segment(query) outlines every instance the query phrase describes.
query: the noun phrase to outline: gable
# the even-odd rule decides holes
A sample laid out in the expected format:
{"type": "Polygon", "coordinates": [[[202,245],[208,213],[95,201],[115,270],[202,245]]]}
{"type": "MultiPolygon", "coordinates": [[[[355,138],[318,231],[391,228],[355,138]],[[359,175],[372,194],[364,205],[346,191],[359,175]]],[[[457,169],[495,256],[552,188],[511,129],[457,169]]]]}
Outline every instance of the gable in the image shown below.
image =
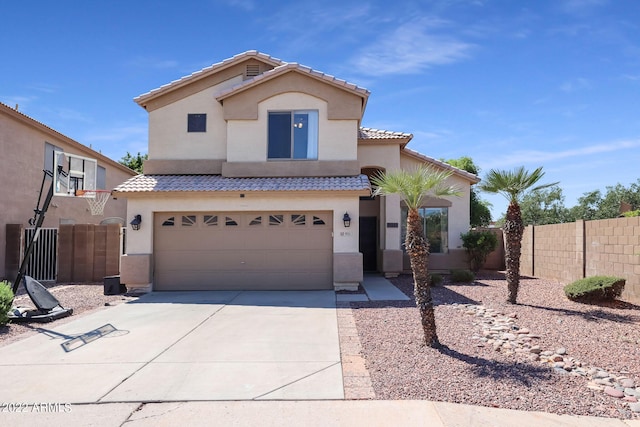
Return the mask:
{"type": "Polygon", "coordinates": [[[363,114],[365,100],[362,95],[357,95],[352,92],[299,72],[295,68],[269,79],[262,79],[259,84],[252,85],[244,90],[229,92],[217,98],[224,104],[224,120],[256,120],[258,116],[258,104],[267,99],[284,93],[297,92],[307,94],[325,101],[328,105],[327,116],[329,120],[360,120],[363,114]]]}
{"type": "Polygon", "coordinates": [[[273,69],[273,65],[264,62],[255,58],[248,58],[221,70],[211,73],[206,74],[197,79],[190,79],[183,84],[177,85],[169,90],[157,93],[150,92],[151,97],[143,95],[135,99],[137,103],[148,111],[152,111],[170,104],[220,84],[226,81],[230,81],[235,77],[242,76],[243,79],[252,78],[255,72],[261,73],[273,69]]]}

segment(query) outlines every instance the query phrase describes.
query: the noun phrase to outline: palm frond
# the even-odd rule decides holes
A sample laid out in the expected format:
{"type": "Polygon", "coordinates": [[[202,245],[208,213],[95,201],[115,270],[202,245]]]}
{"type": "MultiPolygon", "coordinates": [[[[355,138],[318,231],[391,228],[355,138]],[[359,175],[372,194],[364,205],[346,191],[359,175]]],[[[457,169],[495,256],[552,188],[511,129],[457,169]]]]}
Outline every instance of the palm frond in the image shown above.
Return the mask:
{"type": "Polygon", "coordinates": [[[430,195],[438,197],[449,196],[459,196],[463,192],[456,186],[447,184],[447,180],[451,176],[451,172],[438,170],[428,166],[421,166],[413,170],[399,170],[391,172],[380,172],[370,180],[375,188],[374,195],[383,195],[396,194],[400,196],[410,209],[420,207],[425,197],[430,195]]]}
{"type": "Polygon", "coordinates": [[[531,172],[528,171],[522,166],[512,170],[500,170],[492,169],[488,172],[486,177],[478,187],[481,191],[493,193],[501,194],[511,202],[517,203],[521,197],[527,190],[532,191],[543,189],[558,184],[558,182],[540,185],[536,187],[530,188],[545,176],[541,166],[531,172]]]}

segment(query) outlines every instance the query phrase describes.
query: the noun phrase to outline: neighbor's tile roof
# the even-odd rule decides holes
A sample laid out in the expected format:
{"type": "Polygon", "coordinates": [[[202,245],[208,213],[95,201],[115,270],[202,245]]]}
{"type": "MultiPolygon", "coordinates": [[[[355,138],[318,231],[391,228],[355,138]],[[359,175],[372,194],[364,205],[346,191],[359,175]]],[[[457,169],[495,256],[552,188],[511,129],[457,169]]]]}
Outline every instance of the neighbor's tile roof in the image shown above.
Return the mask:
{"type": "Polygon", "coordinates": [[[239,91],[245,90],[258,84],[290,71],[297,71],[310,76],[356,93],[366,98],[369,96],[370,92],[366,89],[331,75],[318,71],[306,66],[296,63],[285,63],[242,82],[224,91],[217,95],[216,99],[221,100],[239,91]]]}
{"type": "Polygon", "coordinates": [[[405,139],[407,138],[412,139],[413,135],[409,133],[388,131],[364,127],[360,127],[358,133],[358,139],[405,139]]]}
{"type": "Polygon", "coordinates": [[[368,178],[364,175],[352,177],[279,177],[257,178],[229,178],[218,175],[139,175],[128,180],[115,188],[113,192],[128,193],[174,192],[251,192],[296,191],[359,191],[370,190],[370,184],[368,178]]]}

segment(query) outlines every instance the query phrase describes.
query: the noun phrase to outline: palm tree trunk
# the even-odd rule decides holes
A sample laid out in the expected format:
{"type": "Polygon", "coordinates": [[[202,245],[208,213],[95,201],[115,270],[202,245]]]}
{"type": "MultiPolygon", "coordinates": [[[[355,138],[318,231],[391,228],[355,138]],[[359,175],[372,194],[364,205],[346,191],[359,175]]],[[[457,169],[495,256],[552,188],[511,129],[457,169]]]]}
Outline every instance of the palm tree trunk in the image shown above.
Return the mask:
{"type": "Polygon", "coordinates": [[[516,304],[519,287],[520,274],[520,267],[521,245],[524,228],[523,226],[520,207],[517,203],[511,202],[507,210],[504,228],[506,249],[505,254],[506,275],[508,290],[508,297],[507,301],[512,304],[516,304]]]}
{"type": "Polygon", "coordinates": [[[431,347],[437,347],[439,344],[436,328],[434,306],[428,279],[428,265],[429,249],[428,242],[424,235],[421,220],[417,209],[409,209],[407,221],[407,233],[405,243],[408,254],[410,258],[414,281],[414,295],[416,300],[416,304],[419,311],[426,344],[431,347]]]}

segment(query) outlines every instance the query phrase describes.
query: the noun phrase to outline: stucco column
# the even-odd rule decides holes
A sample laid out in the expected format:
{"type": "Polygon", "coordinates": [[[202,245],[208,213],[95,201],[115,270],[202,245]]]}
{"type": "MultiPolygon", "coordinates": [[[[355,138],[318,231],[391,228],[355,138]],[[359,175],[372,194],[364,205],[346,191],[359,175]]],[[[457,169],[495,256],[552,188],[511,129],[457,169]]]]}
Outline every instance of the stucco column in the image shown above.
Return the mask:
{"type": "Polygon", "coordinates": [[[381,220],[383,221],[381,225],[384,231],[384,244],[382,254],[382,272],[388,277],[396,276],[403,271],[403,254],[401,246],[401,228],[402,224],[400,204],[400,197],[397,195],[389,195],[384,197],[381,203],[381,220]]]}

